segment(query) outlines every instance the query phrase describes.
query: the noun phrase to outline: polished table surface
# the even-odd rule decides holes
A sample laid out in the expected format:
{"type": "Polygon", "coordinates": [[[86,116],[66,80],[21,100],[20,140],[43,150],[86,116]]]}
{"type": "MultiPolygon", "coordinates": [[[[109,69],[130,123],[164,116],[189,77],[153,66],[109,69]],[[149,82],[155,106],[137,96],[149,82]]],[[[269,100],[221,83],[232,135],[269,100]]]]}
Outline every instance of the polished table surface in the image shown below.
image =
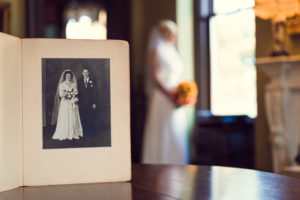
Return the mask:
{"type": "Polygon", "coordinates": [[[187,165],[151,165],[133,164],[132,169],[132,182],[114,183],[78,184],[71,185],[28,187],[23,187],[7,191],[0,193],[0,200],[75,200],[124,199],[199,199],[242,200],[247,199],[260,200],[289,200],[291,199],[300,200],[300,180],[276,174],[261,171],[224,167],[218,167],[187,165]]]}

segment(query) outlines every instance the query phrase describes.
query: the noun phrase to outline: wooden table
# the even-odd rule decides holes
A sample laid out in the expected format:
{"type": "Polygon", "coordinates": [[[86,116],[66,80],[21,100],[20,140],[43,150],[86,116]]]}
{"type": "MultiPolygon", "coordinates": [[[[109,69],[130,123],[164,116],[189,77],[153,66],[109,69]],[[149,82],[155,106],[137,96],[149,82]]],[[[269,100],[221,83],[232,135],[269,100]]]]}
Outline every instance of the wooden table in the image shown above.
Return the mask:
{"type": "Polygon", "coordinates": [[[133,182],[117,183],[81,184],[57,186],[23,187],[0,193],[0,200],[75,200],[124,199],[198,199],[244,200],[246,199],[261,200],[289,200],[291,199],[300,200],[300,180],[295,179],[280,175],[253,170],[223,167],[196,166],[190,165],[183,166],[165,165],[147,165],[133,164],[133,182]]]}

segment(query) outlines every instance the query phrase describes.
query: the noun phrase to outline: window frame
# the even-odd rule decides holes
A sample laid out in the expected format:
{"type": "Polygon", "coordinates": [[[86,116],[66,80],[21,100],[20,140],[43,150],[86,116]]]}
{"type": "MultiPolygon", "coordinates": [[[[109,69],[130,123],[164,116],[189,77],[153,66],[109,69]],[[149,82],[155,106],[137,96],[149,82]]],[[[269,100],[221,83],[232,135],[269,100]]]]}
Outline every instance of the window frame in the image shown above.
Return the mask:
{"type": "MultiPolygon", "coordinates": [[[[195,79],[197,84],[199,88],[198,101],[196,107],[197,110],[207,110],[211,112],[212,104],[211,99],[212,101],[211,92],[211,61],[210,30],[210,22],[212,18],[218,15],[214,11],[213,3],[214,5],[214,0],[194,0],[194,23],[195,45],[195,79]]],[[[238,11],[243,10],[249,8],[242,8],[235,11],[227,12],[229,13],[238,11]]],[[[227,13],[219,13],[222,15],[227,13]]]]}
{"type": "Polygon", "coordinates": [[[195,19],[194,17],[195,25],[194,27],[195,31],[195,75],[196,81],[199,87],[198,101],[196,107],[197,110],[210,110],[211,108],[210,75],[210,20],[213,15],[213,0],[194,0],[194,11],[195,19]]]}

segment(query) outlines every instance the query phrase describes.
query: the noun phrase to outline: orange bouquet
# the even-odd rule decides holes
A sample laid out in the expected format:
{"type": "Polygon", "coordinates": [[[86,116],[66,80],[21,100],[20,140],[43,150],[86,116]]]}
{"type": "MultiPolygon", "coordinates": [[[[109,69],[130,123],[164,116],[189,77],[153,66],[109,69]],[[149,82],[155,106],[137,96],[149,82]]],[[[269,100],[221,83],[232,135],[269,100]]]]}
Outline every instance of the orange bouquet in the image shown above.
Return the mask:
{"type": "Polygon", "coordinates": [[[178,105],[193,105],[196,103],[197,99],[198,91],[196,83],[193,81],[183,81],[185,82],[181,82],[173,91],[172,94],[178,105]]]}

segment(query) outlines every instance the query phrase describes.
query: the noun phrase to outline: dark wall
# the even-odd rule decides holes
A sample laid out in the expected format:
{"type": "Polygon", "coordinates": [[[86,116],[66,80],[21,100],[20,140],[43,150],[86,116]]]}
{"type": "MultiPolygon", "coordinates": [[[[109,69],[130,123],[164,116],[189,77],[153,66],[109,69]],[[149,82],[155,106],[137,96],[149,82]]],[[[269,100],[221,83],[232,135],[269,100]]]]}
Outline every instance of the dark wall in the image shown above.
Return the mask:
{"type": "Polygon", "coordinates": [[[108,16],[107,23],[108,35],[108,39],[120,39],[128,41],[130,41],[130,0],[108,0],[106,6],[107,4],[107,10],[108,16]]]}
{"type": "MultiPolygon", "coordinates": [[[[256,120],[255,121],[255,164],[256,169],[268,171],[272,171],[272,166],[271,149],[269,137],[269,131],[265,109],[264,90],[266,85],[269,81],[269,79],[265,73],[261,69],[257,69],[257,107],[258,111],[256,120]]],[[[261,20],[257,18],[256,21],[256,58],[270,56],[272,49],[271,43],[272,45],[271,30],[271,26],[270,21],[261,20]]]]}

